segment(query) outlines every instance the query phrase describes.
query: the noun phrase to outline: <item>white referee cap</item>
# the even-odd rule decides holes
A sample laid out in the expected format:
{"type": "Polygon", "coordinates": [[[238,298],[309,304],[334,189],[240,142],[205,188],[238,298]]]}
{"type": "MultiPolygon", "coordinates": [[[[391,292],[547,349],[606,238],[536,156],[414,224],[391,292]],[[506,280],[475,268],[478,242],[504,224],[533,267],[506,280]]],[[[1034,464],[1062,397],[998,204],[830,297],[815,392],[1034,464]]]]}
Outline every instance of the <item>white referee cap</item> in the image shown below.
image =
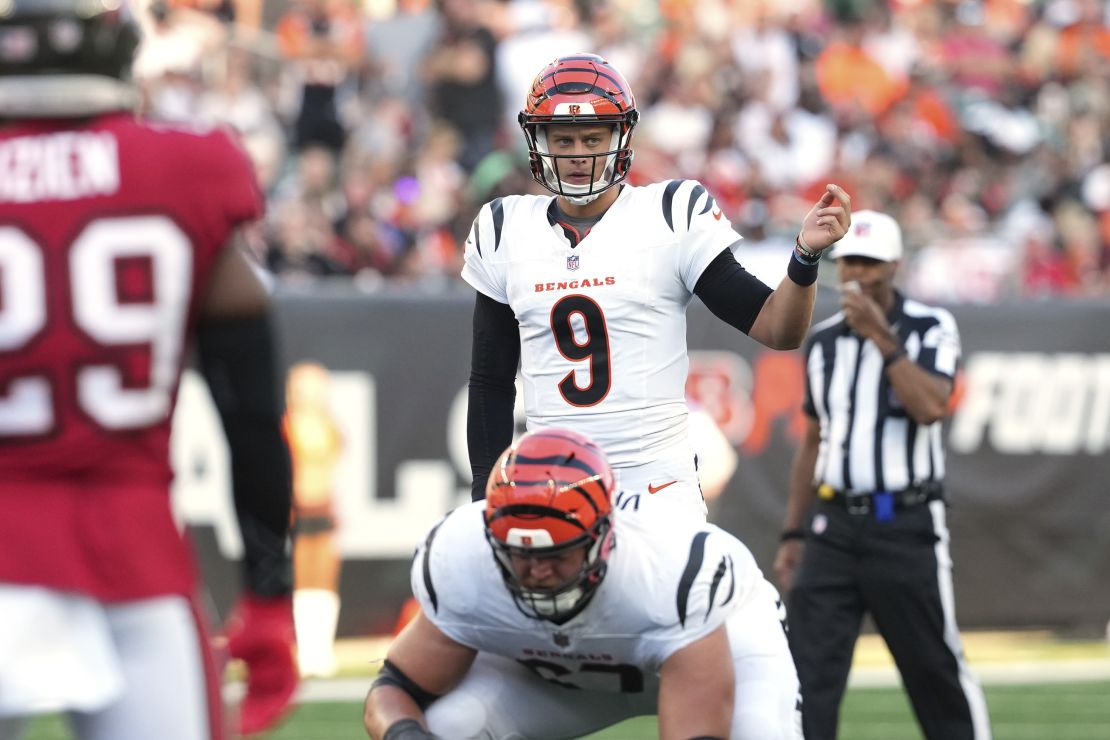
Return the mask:
{"type": "Polygon", "coordinates": [[[829,256],[834,259],[844,256],[862,256],[886,262],[901,260],[903,249],[901,229],[895,220],[889,215],[869,210],[851,213],[852,222],[847,234],[832,246],[829,256]]]}

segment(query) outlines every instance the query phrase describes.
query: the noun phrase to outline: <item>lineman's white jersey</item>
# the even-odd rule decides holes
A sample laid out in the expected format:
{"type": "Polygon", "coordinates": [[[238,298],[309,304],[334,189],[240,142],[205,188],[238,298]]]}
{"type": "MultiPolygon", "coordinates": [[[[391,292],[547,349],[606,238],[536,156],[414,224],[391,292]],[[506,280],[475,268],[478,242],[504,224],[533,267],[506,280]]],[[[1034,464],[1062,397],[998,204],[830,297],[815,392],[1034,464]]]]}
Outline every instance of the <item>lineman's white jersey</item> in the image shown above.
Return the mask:
{"type": "Polygon", "coordinates": [[[515,605],[483,532],[483,501],[456,508],[433,530],[418,549],[412,569],[412,587],[427,618],[448,637],[475,650],[513,659],[552,683],[595,691],[658,694],[658,670],[671,654],[728,622],[734,655],[739,657],[761,651],[786,650],[781,627],[774,618],[776,591],[764,580],[748,549],[739,540],[714,525],[672,522],[655,510],[616,512],[615,541],[606,574],[587,608],[563,625],[525,616],[515,605]]]}
{"type": "Polygon", "coordinates": [[[483,205],[466,243],[463,278],[481,293],[512,308],[520,325],[521,367],[528,429],[562,426],[584,433],[600,445],[615,468],[641,465],[663,457],[693,459],[688,439],[684,395],[688,369],[685,313],[700,275],[715,257],[741,239],[705,188],[694,180],[677,180],[640,187],[624,186],[617,200],[575,248],[547,215],[553,196],[507,196],[483,205]]]}

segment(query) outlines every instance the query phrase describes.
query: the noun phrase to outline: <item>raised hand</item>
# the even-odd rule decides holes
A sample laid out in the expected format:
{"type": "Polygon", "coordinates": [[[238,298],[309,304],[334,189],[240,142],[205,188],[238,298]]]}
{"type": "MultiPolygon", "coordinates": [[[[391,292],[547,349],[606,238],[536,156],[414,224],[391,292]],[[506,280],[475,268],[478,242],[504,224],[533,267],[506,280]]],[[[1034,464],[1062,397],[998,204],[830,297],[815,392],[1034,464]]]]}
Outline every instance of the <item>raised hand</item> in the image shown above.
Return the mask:
{"type": "Polygon", "coordinates": [[[827,248],[840,239],[846,234],[851,223],[851,199],[847,192],[837,185],[831,183],[826,186],[826,190],[804,218],[799,238],[802,247],[810,251],[819,252],[827,248]]]}
{"type": "Polygon", "coordinates": [[[861,290],[859,284],[853,281],[845,284],[841,291],[840,302],[846,324],[859,335],[877,342],[891,338],[892,330],[882,309],[876,302],[861,290]]]}

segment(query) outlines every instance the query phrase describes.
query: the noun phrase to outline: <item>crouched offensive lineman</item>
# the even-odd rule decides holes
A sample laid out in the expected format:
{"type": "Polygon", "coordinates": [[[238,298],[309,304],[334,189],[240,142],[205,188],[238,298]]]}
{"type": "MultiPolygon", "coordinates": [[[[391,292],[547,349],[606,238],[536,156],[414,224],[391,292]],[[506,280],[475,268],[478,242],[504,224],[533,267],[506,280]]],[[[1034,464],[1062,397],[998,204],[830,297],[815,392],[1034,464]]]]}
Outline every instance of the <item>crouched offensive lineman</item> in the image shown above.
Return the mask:
{"type": "Polygon", "coordinates": [[[412,584],[423,611],[396,639],[366,701],[365,725],[372,738],[392,740],[427,738],[576,738],[638,715],[657,715],[663,739],[797,740],[801,737],[797,678],[780,619],[781,608],[775,589],[763,578],[749,551],[734,536],[690,517],[663,517],[660,509],[612,508],[613,473],[602,451],[584,436],[567,430],[551,429],[529,433],[500,456],[489,478],[487,499],[457,508],[429,533],[413,561],[412,584]]]}

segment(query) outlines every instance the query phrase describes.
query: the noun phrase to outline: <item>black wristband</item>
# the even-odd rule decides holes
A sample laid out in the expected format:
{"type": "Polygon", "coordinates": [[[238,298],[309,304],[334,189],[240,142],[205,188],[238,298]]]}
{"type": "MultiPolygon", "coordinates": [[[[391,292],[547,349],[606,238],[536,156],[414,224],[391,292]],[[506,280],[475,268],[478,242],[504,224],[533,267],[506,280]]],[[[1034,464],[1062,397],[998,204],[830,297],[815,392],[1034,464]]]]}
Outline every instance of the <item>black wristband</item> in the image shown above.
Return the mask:
{"type": "Polygon", "coordinates": [[[816,281],[818,272],[818,261],[812,261],[805,260],[795,249],[792,254],[787,270],[787,276],[798,285],[804,287],[811,285],[816,281]]]}
{"type": "Polygon", "coordinates": [[[780,535],[780,542],[786,542],[792,540],[800,540],[805,538],[805,531],[800,528],[791,528],[783,531],[780,535]]]}
{"type": "Polygon", "coordinates": [[[895,351],[888,355],[884,356],[883,361],[883,367],[884,369],[888,367],[899,359],[907,355],[905,348],[903,346],[899,346],[895,351]]]}
{"type": "Polygon", "coordinates": [[[428,740],[436,737],[424,729],[417,720],[410,718],[406,718],[397,721],[389,726],[382,737],[382,740],[428,740]]]}

